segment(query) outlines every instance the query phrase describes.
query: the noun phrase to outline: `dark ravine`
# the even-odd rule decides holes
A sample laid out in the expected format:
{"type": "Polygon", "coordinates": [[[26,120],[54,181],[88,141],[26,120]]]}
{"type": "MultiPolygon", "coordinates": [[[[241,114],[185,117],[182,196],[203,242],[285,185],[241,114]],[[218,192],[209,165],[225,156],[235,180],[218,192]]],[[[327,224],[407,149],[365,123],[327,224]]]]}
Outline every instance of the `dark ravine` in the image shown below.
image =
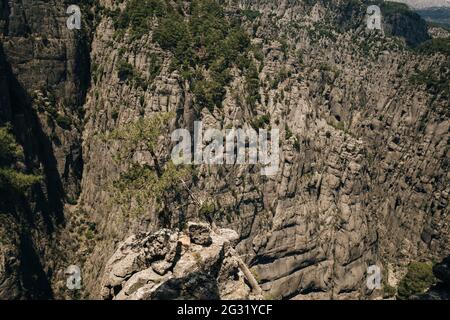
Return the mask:
{"type": "Polygon", "coordinates": [[[9,123],[17,140],[23,148],[25,156],[23,164],[27,171],[42,175],[44,179],[42,183],[33,187],[24,195],[2,192],[1,208],[2,216],[2,239],[6,239],[7,245],[2,245],[0,283],[7,282],[7,288],[1,287],[0,298],[52,298],[56,296],[53,284],[58,270],[64,268],[67,256],[57,239],[66,222],[64,203],[79,196],[82,170],[81,145],[82,108],[90,79],[88,51],[89,42],[81,37],[70,32],[65,26],[65,6],[58,1],[1,1],[0,41],[0,78],[0,125],[9,123]],[[69,127],[62,128],[57,121],[63,117],[71,120],[69,127]]]}
{"type": "MultiPolygon", "coordinates": [[[[163,46],[163,23],[180,15],[190,24],[194,15],[186,1],[141,1],[148,4],[165,3],[174,8],[171,16],[155,14],[142,33],[137,21],[120,13],[137,1],[73,1],[83,9],[83,30],[66,29],[66,4],[59,1],[11,1],[0,2],[0,127],[8,123],[25,154],[24,162],[16,164],[26,171],[42,175],[45,179],[22,194],[0,190],[0,299],[142,298],[187,297],[293,299],[382,299],[384,290],[370,291],[366,286],[367,266],[377,264],[383,269],[383,285],[396,287],[410,261],[440,261],[450,254],[449,180],[450,173],[449,53],[420,51],[421,45],[431,39],[426,24],[417,14],[385,6],[384,33],[365,30],[366,1],[220,0],[222,24],[235,20],[251,42],[242,45],[226,69],[229,75],[219,106],[203,102],[210,99],[199,74],[211,81],[214,63],[207,63],[208,48],[189,47],[196,59],[190,72],[175,63],[182,45],[175,33],[183,29],[170,28],[176,46],[163,46]],[[171,150],[170,133],[176,128],[192,128],[193,120],[202,120],[205,126],[220,128],[256,126],[281,129],[280,169],[276,177],[262,177],[258,166],[199,166],[160,196],[150,197],[144,205],[115,202],[114,183],[131,163],[116,161],[123,144],[108,137],[110,133],[131,123],[171,111],[175,115],[161,130],[157,148],[150,153],[137,151],[133,156],[156,170],[167,169],[171,150]],[[190,245],[188,221],[207,221],[212,227],[207,231],[221,243],[190,245]],[[165,233],[175,238],[164,240],[176,250],[141,262],[154,248],[142,239],[165,233]],[[75,292],[66,289],[64,270],[70,265],[80,265],[84,288],[75,292]],[[189,267],[175,273],[173,268],[194,262],[213,267],[212,272],[189,273],[189,267]],[[183,281],[205,283],[205,292],[183,292],[183,281]],[[221,242],[221,232],[235,232],[238,238],[221,242]],[[173,257],[179,244],[184,248],[182,256],[173,257]],[[197,257],[198,246],[211,256],[197,257]],[[122,273],[118,282],[114,267],[122,273]],[[255,91],[248,82],[258,83],[255,91]]],[[[199,13],[204,21],[215,0],[198,0],[212,5],[199,13]]]]}

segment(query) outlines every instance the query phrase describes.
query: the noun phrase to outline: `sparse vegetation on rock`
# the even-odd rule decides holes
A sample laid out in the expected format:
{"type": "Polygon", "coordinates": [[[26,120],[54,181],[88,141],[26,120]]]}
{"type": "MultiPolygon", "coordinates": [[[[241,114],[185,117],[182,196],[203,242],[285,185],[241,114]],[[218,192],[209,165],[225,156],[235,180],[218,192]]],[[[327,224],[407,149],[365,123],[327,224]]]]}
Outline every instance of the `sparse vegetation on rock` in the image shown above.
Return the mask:
{"type": "Polygon", "coordinates": [[[398,288],[398,297],[401,299],[407,299],[416,294],[420,294],[425,292],[429,288],[436,282],[436,278],[433,274],[432,265],[431,263],[421,262],[412,262],[408,267],[407,272],[403,279],[400,282],[398,288]]]}

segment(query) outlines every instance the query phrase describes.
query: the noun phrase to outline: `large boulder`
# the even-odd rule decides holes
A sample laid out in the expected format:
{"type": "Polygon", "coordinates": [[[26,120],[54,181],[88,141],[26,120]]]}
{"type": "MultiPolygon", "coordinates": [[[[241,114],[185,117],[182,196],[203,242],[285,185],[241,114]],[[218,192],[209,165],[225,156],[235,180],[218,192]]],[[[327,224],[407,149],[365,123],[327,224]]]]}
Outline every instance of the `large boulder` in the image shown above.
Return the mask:
{"type": "Polygon", "coordinates": [[[208,224],[204,223],[195,223],[191,222],[189,223],[188,224],[188,229],[190,238],[193,243],[204,246],[208,246],[212,243],[212,239],[210,235],[211,231],[211,230],[208,224]]]}
{"type": "Polygon", "coordinates": [[[189,222],[185,233],[174,230],[163,229],[153,233],[145,233],[131,236],[118,246],[117,250],[107,263],[101,286],[101,297],[105,299],[126,300],[185,299],[261,299],[261,290],[257,282],[245,264],[233,248],[238,238],[237,232],[229,229],[221,229],[214,231],[208,224],[189,222]]]}

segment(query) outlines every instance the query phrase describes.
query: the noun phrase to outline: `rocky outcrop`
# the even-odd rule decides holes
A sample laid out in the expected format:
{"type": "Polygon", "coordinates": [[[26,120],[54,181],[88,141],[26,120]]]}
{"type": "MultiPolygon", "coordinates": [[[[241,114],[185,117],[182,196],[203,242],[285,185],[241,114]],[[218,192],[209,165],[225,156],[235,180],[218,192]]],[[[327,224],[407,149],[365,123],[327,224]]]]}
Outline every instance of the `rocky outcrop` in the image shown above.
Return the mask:
{"type": "Polygon", "coordinates": [[[145,233],[131,236],[118,246],[117,250],[107,263],[103,277],[101,295],[103,299],[128,300],[189,299],[254,299],[261,298],[261,290],[253,276],[232,247],[238,239],[237,233],[229,229],[218,229],[213,232],[207,224],[190,222],[185,233],[174,230],[162,229],[154,233],[145,233]]]}
{"type": "Polygon", "coordinates": [[[442,27],[436,26],[430,26],[428,31],[431,37],[434,38],[450,38],[450,31],[447,29],[442,27]]]}

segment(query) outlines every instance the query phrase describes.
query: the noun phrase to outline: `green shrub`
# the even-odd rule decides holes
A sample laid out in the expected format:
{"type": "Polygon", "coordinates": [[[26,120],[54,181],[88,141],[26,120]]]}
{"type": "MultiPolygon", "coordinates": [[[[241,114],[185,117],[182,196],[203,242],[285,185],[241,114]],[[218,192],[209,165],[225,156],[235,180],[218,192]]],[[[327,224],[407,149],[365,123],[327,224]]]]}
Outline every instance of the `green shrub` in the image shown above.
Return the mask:
{"type": "Polygon", "coordinates": [[[164,49],[171,51],[174,56],[173,67],[179,70],[184,78],[190,81],[193,89],[197,104],[202,108],[212,109],[216,106],[220,107],[226,92],[225,88],[229,83],[231,79],[228,71],[231,66],[235,65],[242,69],[248,67],[249,63],[246,57],[250,48],[250,38],[242,28],[232,23],[226,18],[223,8],[215,0],[195,0],[191,2],[187,19],[180,12],[174,11],[162,18],[154,33],[154,40],[164,49]]]}
{"type": "Polygon", "coordinates": [[[257,19],[257,18],[261,16],[261,13],[258,11],[247,9],[241,11],[241,14],[247,18],[248,20],[253,21],[257,19]]]}
{"type": "Polygon", "coordinates": [[[267,114],[261,116],[260,117],[253,121],[252,125],[255,130],[257,130],[261,128],[263,128],[267,125],[270,124],[270,116],[267,114]]]}
{"type": "Polygon", "coordinates": [[[19,160],[23,158],[23,151],[17,143],[14,137],[10,132],[10,126],[0,127],[0,166],[4,166],[8,165],[16,160],[19,160]]]}
{"type": "Polygon", "coordinates": [[[116,106],[115,108],[114,106],[111,112],[111,117],[113,120],[117,120],[119,116],[119,108],[116,106]]]}
{"type": "Polygon", "coordinates": [[[450,97],[450,63],[447,62],[441,65],[433,65],[428,69],[424,71],[418,71],[409,79],[412,84],[421,85],[425,85],[426,88],[431,94],[436,96],[440,94],[442,98],[447,99],[450,97]]]}
{"type": "Polygon", "coordinates": [[[196,101],[199,106],[203,108],[207,108],[211,110],[216,106],[220,105],[224,96],[226,92],[225,89],[221,83],[214,80],[206,81],[208,80],[201,80],[196,82],[195,83],[193,89],[193,93],[196,98],[196,101]]]}
{"type": "Polygon", "coordinates": [[[100,80],[102,75],[104,71],[103,67],[98,65],[99,64],[93,63],[92,62],[91,71],[92,79],[94,83],[95,83],[100,80]]]}
{"type": "Polygon", "coordinates": [[[386,283],[384,283],[383,286],[383,298],[390,298],[395,296],[396,295],[396,291],[395,287],[393,287],[386,283]]]}
{"type": "Polygon", "coordinates": [[[70,205],[76,205],[78,203],[77,199],[70,197],[72,196],[67,195],[66,198],[66,202],[70,205]]]}
{"type": "Polygon", "coordinates": [[[66,116],[60,115],[58,114],[55,119],[55,120],[58,125],[59,126],[64,129],[70,129],[72,122],[70,118],[66,116]]]}
{"type": "Polygon", "coordinates": [[[127,124],[115,130],[106,136],[107,139],[121,141],[121,149],[118,153],[118,161],[129,159],[128,157],[132,157],[136,150],[142,150],[142,148],[151,152],[154,150],[157,145],[157,141],[163,129],[174,116],[174,113],[160,113],[151,118],[141,118],[135,122],[127,124]]]}
{"type": "Polygon", "coordinates": [[[165,164],[159,163],[155,150],[158,144],[158,139],[162,133],[163,128],[167,128],[169,120],[173,118],[175,114],[169,113],[163,113],[150,118],[141,118],[137,122],[131,123],[117,129],[105,137],[108,139],[119,141],[121,146],[116,161],[120,164],[128,164],[128,169],[121,173],[119,178],[113,182],[114,202],[119,205],[128,206],[127,210],[131,210],[135,214],[141,214],[146,211],[146,207],[151,199],[155,199],[159,203],[162,201],[165,194],[172,189],[176,188],[180,181],[188,172],[186,168],[181,166],[176,167],[171,161],[165,164]],[[133,161],[133,157],[137,151],[146,151],[150,153],[155,163],[154,165],[138,163],[133,161]]]}
{"type": "Polygon", "coordinates": [[[259,91],[260,85],[259,75],[255,65],[251,63],[247,70],[246,74],[245,75],[247,95],[247,103],[251,106],[255,106],[257,102],[260,102],[261,98],[259,91]]]}
{"type": "Polygon", "coordinates": [[[179,185],[181,179],[186,176],[188,171],[185,167],[177,167],[170,161],[163,169],[160,174],[158,171],[146,164],[133,163],[128,170],[121,174],[119,179],[115,180],[113,184],[115,191],[114,201],[118,204],[123,205],[128,205],[134,203],[133,213],[140,214],[146,212],[146,205],[153,199],[159,203],[163,202],[163,198],[168,191],[175,188],[179,185]]]}
{"type": "Polygon", "coordinates": [[[293,135],[293,134],[289,127],[286,124],[285,129],[286,138],[284,139],[289,140],[293,135]]]}
{"type": "Polygon", "coordinates": [[[26,174],[17,169],[14,169],[13,166],[16,161],[22,161],[24,156],[22,148],[17,144],[15,138],[10,132],[10,126],[0,127],[0,191],[13,190],[20,192],[22,192],[32,185],[41,181],[43,177],[31,174],[26,174]]]}
{"type": "Polygon", "coordinates": [[[182,41],[189,38],[188,27],[180,15],[175,14],[161,20],[160,24],[154,33],[154,40],[159,44],[161,48],[168,50],[176,50],[179,45],[187,46],[187,44],[182,41]]]}
{"type": "Polygon", "coordinates": [[[335,128],[342,131],[345,131],[345,123],[342,121],[337,121],[335,125],[335,128]]]}
{"type": "Polygon", "coordinates": [[[93,240],[95,237],[95,235],[93,231],[88,229],[85,234],[86,239],[89,240],[93,240]]]}
{"type": "Polygon", "coordinates": [[[149,66],[150,81],[152,81],[160,74],[162,67],[161,62],[157,55],[153,53],[150,56],[150,68],[149,66]]]}
{"type": "Polygon", "coordinates": [[[121,81],[125,81],[130,79],[133,78],[134,72],[134,68],[131,64],[123,60],[118,63],[117,68],[118,76],[121,81]]]}
{"type": "Polygon", "coordinates": [[[205,201],[201,206],[199,210],[199,215],[202,216],[210,216],[214,213],[215,209],[215,206],[213,202],[211,201],[205,201]]]}
{"type": "Polygon", "coordinates": [[[148,23],[150,18],[164,16],[167,12],[169,8],[163,0],[130,0],[128,3],[124,11],[113,16],[115,27],[120,30],[123,30],[129,27],[131,28],[131,32],[132,38],[140,38],[150,30],[148,23]]]}
{"type": "MultiPolygon", "coordinates": [[[[127,29],[131,30],[132,37],[140,37],[150,30],[152,21],[158,22],[153,34],[153,39],[162,49],[169,50],[174,56],[171,67],[172,70],[178,69],[183,78],[191,82],[191,87],[194,88],[196,102],[202,108],[220,107],[226,93],[225,87],[229,84],[231,78],[228,70],[234,65],[244,71],[250,66],[250,61],[247,57],[250,50],[250,39],[246,32],[236,22],[236,17],[228,18],[219,2],[214,0],[192,0],[185,16],[185,9],[180,2],[171,2],[160,0],[130,0],[123,12],[111,14],[117,29],[117,34],[124,34],[127,29]]],[[[144,87],[145,83],[138,75],[130,64],[123,61],[117,66],[119,77],[122,81],[131,80],[144,87]]],[[[253,88],[258,85],[252,69],[249,73],[253,75],[247,88],[251,91],[248,102],[253,104],[260,98],[253,88]]],[[[256,19],[259,15],[257,11],[243,10],[240,15],[251,20],[256,19]]],[[[160,71],[160,65],[151,63],[150,78],[153,79],[160,71]]]]}
{"type": "Polygon", "coordinates": [[[279,73],[276,76],[271,82],[271,87],[272,89],[276,89],[280,83],[281,83],[287,79],[291,74],[287,69],[283,66],[279,73]]]}
{"type": "Polygon", "coordinates": [[[418,47],[418,51],[422,53],[428,54],[441,53],[450,56],[450,38],[436,38],[425,42],[420,46],[418,47]]]}
{"type": "Polygon", "coordinates": [[[31,186],[42,181],[42,177],[30,174],[26,174],[14,169],[4,168],[0,168],[0,189],[4,189],[8,187],[12,188],[20,192],[24,191],[31,186]]]}
{"type": "Polygon", "coordinates": [[[132,84],[137,87],[141,87],[144,91],[147,89],[147,81],[141,77],[139,73],[131,64],[123,60],[118,63],[117,68],[118,76],[120,80],[121,81],[125,81],[132,84]]]}
{"type": "Polygon", "coordinates": [[[330,72],[337,73],[337,71],[335,67],[329,64],[325,63],[321,63],[319,66],[319,69],[322,71],[326,72],[330,72]]]}
{"type": "Polygon", "coordinates": [[[400,281],[398,289],[398,297],[401,299],[408,299],[413,295],[422,293],[437,281],[433,274],[432,269],[432,263],[416,262],[412,262],[408,267],[407,273],[401,281],[400,281]]]}

